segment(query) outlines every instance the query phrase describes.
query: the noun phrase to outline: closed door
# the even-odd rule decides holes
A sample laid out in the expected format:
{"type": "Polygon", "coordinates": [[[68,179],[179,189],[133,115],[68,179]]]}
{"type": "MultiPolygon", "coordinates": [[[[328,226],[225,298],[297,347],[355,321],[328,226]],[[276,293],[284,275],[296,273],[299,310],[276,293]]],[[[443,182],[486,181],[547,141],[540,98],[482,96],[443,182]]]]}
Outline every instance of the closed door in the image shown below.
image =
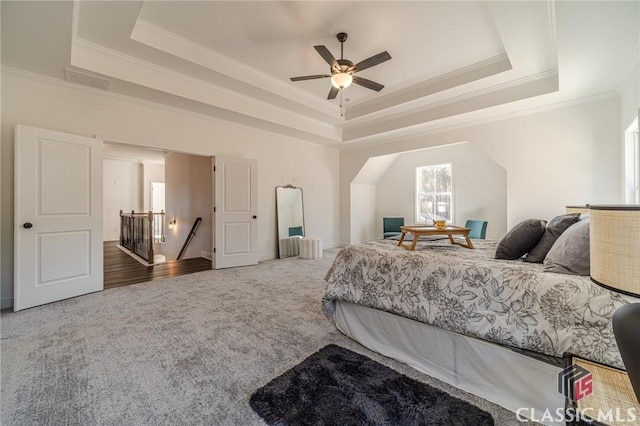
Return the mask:
{"type": "Polygon", "coordinates": [[[214,258],[214,269],[258,264],[257,177],[257,160],[215,156],[214,161],[214,170],[215,206],[214,219],[215,223],[214,232],[215,249],[214,258]]]}
{"type": "Polygon", "coordinates": [[[14,310],[19,310],[96,291],[103,290],[102,199],[102,140],[20,125],[15,128],[15,183],[14,294],[14,310]]]}

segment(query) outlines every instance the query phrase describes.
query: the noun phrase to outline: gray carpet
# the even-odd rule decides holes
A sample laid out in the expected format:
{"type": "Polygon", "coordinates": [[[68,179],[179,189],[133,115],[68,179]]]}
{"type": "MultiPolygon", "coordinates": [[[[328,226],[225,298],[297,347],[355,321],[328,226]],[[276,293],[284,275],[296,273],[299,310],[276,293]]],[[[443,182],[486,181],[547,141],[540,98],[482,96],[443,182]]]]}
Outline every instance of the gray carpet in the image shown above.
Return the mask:
{"type": "Polygon", "coordinates": [[[341,334],[322,314],[320,301],[325,285],[323,278],[337,250],[328,250],[322,260],[285,259],[262,262],[257,266],[205,272],[112,289],[15,313],[3,312],[1,316],[1,421],[2,425],[230,425],[255,425],[264,424],[249,406],[249,397],[254,391],[328,344],[336,344],[363,354],[408,376],[442,389],[491,413],[498,425],[518,424],[513,414],[493,404],[458,390],[366,349],[341,334]]]}

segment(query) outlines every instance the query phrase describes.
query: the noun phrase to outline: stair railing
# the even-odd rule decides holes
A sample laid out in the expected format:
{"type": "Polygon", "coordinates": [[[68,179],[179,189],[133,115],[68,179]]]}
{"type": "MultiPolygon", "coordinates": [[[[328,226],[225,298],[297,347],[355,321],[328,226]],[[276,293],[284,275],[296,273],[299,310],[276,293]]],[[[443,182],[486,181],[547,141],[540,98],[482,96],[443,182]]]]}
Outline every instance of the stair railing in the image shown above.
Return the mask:
{"type": "Polygon", "coordinates": [[[190,231],[187,237],[177,258],[177,260],[180,260],[186,251],[191,241],[195,235],[198,228],[202,220],[202,218],[201,217],[197,217],[194,222],[190,231]]]}
{"type": "Polygon", "coordinates": [[[124,247],[132,253],[142,258],[150,264],[154,264],[154,256],[153,243],[165,243],[165,215],[164,211],[157,213],[150,211],[146,213],[137,212],[133,211],[125,213],[120,209],[120,245],[124,247]]]}

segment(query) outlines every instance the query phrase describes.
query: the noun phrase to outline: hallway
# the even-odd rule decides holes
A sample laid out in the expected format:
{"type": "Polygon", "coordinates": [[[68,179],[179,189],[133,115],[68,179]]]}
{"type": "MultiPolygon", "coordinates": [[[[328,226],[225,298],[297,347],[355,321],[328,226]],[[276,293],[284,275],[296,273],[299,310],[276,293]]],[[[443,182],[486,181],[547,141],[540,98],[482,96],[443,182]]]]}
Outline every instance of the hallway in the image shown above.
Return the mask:
{"type": "Polygon", "coordinates": [[[104,243],[104,289],[106,289],[154,280],[162,278],[173,277],[212,269],[212,264],[211,260],[200,257],[196,258],[168,261],[164,263],[147,267],[137,261],[117,247],[118,241],[108,241],[104,243]]]}

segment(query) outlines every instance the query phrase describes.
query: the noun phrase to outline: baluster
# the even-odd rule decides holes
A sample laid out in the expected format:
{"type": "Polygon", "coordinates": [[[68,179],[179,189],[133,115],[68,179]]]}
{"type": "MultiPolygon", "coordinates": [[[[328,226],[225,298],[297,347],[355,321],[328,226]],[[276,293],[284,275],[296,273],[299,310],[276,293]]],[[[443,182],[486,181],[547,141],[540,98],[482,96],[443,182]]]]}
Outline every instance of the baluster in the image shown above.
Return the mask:
{"type": "Polygon", "coordinates": [[[131,245],[130,250],[134,253],[136,253],[136,233],[135,235],[136,230],[135,217],[135,213],[132,209],[131,214],[131,245]]]}
{"type": "Polygon", "coordinates": [[[119,212],[120,225],[120,229],[119,244],[122,246],[124,246],[123,225],[124,226],[123,222],[124,222],[123,216],[123,212],[121,209],[119,212]]]}
{"type": "Polygon", "coordinates": [[[148,232],[147,240],[148,248],[148,263],[153,264],[154,262],[153,238],[154,233],[153,226],[153,222],[154,216],[152,211],[149,211],[147,216],[148,222],[148,228],[147,226],[148,232]]]}
{"type": "Polygon", "coordinates": [[[161,226],[160,230],[161,238],[160,242],[163,243],[165,242],[165,214],[164,210],[161,210],[161,226]]]}

